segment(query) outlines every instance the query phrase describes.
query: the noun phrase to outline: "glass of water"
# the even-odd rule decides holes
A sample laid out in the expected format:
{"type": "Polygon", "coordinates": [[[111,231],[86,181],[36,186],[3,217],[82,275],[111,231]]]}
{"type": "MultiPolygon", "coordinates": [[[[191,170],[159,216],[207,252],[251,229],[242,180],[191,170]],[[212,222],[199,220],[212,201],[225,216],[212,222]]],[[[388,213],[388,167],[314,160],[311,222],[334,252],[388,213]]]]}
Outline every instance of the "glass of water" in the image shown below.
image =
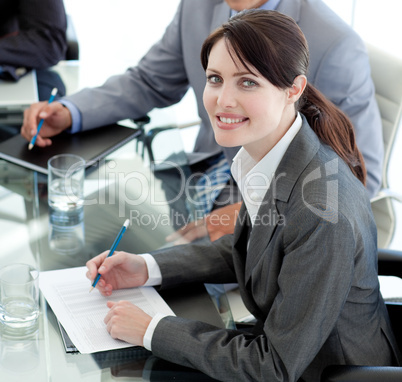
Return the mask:
{"type": "Polygon", "coordinates": [[[70,211],[82,208],[84,199],[83,191],[84,187],[85,169],[85,160],[79,156],[71,154],[60,154],[49,159],[48,164],[48,205],[55,210],[64,211],[70,211]]]}
{"type": "Polygon", "coordinates": [[[0,323],[8,330],[20,330],[27,333],[37,329],[37,319],[39,315],[39,272],[33,266],[26,264],[10,264],[0,268],[0,323]]]}

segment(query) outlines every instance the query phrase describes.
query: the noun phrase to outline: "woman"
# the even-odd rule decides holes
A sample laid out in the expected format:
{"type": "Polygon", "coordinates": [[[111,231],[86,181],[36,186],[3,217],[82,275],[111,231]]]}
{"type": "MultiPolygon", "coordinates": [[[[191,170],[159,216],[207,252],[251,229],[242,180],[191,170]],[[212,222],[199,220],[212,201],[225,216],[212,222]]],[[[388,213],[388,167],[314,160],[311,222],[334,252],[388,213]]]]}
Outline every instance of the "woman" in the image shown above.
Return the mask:
{"type": "Polygon", "coordinates": [[[156,356],[198,369],[217,379],[229,381],[319,381],[322,370],[332,364],[394,365],[398,363],[399,355],[379,288],[377,274],[376,228],[364,186],[365,170],[361,155],[356,146],[352,126],[348,119],[307,82],[308,50],[304,36],[293,20],[277,12],[253,10],[238,14],[208,37],[203,46],[201,58],[207,77],[204,95],[204,104],[211,120],[217,142],[223,146],[243,146],[232,164],[232,172],[240,187],[244,201],[234,235],[228,235],[210,244],[192,244],[155,252],[151,255],[137,256],[121,252],[105,260],[106,252],[88,262],[88,278],[93,280],[98,270],[103,275],[96,287],[107,297],[114,289],[144,285],[176,286],[191,282],[224,283],[238,282],[244,303],[257,320],[253,333],[219,329],[203,323],[172,317],[151,317],[128,302],[108,303],[110,310],[104,320],[112,337],[151,349],[156,356]]]}

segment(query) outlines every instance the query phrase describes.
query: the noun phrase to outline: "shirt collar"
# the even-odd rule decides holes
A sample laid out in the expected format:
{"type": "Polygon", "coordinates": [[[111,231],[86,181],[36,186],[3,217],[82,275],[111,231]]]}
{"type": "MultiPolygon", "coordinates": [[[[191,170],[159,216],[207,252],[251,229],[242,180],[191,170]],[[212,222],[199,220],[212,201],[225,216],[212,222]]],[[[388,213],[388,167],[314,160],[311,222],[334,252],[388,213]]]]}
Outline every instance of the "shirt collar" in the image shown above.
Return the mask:
{"type": "MultiPolygon", "coordinates": [[[[272,10],[276,10],[277,7],[280,1],[281,0],[269,0],[266,2],[257,9],[272,10]]],[[[231,14],[230,15],[231,17],[238,13],[237,11],[233,10],[231,10],[231,14]]]]}

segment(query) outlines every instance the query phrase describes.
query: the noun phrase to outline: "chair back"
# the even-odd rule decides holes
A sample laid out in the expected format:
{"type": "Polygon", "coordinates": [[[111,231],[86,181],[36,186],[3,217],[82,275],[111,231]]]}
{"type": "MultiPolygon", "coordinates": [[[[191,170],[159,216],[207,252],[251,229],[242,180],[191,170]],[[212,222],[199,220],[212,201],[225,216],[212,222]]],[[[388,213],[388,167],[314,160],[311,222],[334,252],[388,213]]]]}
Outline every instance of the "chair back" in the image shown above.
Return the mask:
{"type": "MultiPolygon", "coordinates": [[[[378,48],[371,45],[367,44],[368,53],[370,61],[372,78],[374,83],[377,103],[378,103],[382,121],[384,148],[384,162],[382,178],[382,190],[389,189],[388,178],[388,169],[389,161],[398,129],[401,125],[402,121],[402,60],[385,52],[378,48]]],[[[372,207],[378,230],[378,244],[379,248],[387,248],[393,237],[396,223],[394,210],[391,198],[381,196],[382,191],[380,191],[379,198],[375,197],[372,202],[372,207]]]]}

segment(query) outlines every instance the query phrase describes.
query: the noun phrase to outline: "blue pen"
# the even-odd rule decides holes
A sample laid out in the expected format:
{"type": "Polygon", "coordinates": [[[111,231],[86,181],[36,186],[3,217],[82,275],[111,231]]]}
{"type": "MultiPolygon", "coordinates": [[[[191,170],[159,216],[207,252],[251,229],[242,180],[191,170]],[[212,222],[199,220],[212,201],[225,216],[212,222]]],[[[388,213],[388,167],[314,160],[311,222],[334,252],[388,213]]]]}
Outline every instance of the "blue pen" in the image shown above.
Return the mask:
{"type": "MultiPolygon", "coordinates": [[[[126,219],[121,229],[111,247],[109,253],[107,257],[108,257],[112,256],[123,235],[126,230],[128,227],[129,223],[129,219],[126,219]]],[[[95,287],[101,276],[99,273],[98,273],[91,287],[89,292],[91,292],[95,287]]]]}
{"type": "MultiPolygon", "coordinates": [[[[42,126],[44,122],[44,119],[41,119],[38,125],[37,132],[35,136],[34,136],[29,144],[28,149],[31,150],[34,146],[36,140],[42,126]]],[[[48,102],[49,104],[52,103],[56,95],[58,90],[57,88],[53,88],[48,102]]]]}

